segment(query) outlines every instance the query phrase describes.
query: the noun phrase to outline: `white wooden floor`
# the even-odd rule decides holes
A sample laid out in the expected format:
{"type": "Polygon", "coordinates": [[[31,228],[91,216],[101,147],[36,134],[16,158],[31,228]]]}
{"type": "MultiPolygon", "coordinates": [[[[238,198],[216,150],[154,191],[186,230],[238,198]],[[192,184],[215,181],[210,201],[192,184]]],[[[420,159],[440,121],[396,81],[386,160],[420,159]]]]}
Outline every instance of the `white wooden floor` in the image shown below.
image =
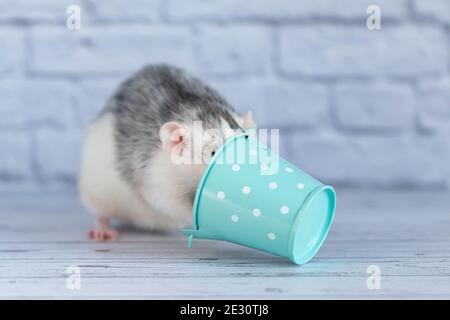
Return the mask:
{"type": "Polygon", "coordinates": [[[216,241],[194,240],[194,248],[188,251],[186,239],[178,234],[156,235],[124,230],[120,241],[111,243],[95,243],[85,239],[85,233],[92,221],[73,195],[6,195],[0,197],[0,298],[216,298],[261,298],[265,299],[332,298],[450,298],[450,195],[423,193],[389,194],[355,194],[338,191],[338,207],[334,224],[327,240],[318,255],[308,265],[296,266],[283,259],[239,246],[216,241]],[[81,273],[81,290],[72,290],[67,287],[67,266],[79,266],[81,273]],[[381,272],[381,289],[367,289],[367,267],[377,265],[381,272]]]}

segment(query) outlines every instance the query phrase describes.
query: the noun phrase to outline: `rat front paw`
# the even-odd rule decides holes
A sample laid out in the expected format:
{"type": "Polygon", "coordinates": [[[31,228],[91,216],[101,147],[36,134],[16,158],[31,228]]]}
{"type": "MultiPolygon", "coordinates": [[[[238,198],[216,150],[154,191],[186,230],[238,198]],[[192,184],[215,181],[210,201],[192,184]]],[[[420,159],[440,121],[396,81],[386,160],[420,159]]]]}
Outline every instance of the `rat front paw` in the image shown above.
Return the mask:
{"type": "Polygon", "coordinates": [[[99,241],[101,242],[106,241],[110,241],[117,240],[119,237],[119,233],[117,230],[111,229],[94,229],[89,231],[87,235],[88,239],[99,241]]]}

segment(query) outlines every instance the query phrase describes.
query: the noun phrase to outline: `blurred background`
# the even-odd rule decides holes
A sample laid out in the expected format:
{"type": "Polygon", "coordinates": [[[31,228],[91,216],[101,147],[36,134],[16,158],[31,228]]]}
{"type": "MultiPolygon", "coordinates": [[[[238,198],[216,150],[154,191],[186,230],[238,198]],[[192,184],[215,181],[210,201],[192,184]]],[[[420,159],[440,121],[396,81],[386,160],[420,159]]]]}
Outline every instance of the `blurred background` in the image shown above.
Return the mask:
{"type": "Polygon", "coordinates": [[[343,188],[397,190],[409,189],[448,190],[450,178],[450,89],[449,65],[450,57],[450,2],[446,0],[324,0],[309,1],[289,0],[137,0],[123,1],[0,0],[0,191],[21,193],[38,190],[75,190],[83,129],[102,107],[107,98],[121,81],[146,64],[164,62],[184,67],[216,88],[240,111],[253,110],[258,126],[264,128],[281,128],[281,154],[324,182],[343,188]],[[381,30],[369,30],[366,25],[367,7],[373,3],[381,8],[381,30]],[[81,29],[72,30],[66,26],[68,5],[78,5],[81,11],[81,29]]]}

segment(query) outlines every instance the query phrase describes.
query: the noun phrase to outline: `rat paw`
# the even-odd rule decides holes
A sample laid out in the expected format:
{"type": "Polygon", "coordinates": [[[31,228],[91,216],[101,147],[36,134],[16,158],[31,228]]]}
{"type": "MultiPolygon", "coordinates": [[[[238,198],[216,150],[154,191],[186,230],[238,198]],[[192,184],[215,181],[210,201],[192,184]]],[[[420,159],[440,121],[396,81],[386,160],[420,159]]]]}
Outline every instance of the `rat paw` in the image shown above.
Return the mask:
{"type": "Polygon", "coordinates": [[[119,233],[117,230],[111,229],[94,229],[89,231],[87,235],[88,239],[99,241],[101,242],[106,241],[113,241],[118,239],[119,237],[119,233]]]}

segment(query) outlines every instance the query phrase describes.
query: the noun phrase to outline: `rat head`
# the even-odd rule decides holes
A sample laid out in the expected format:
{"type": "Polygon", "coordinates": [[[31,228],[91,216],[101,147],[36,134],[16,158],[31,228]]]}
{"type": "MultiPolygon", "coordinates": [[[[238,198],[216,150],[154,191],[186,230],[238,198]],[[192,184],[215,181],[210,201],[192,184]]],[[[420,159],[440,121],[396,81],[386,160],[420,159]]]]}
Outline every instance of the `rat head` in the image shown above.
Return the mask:
{"type": "Polygon", "coordinates": [[[197,185],[204,171],[215,153],[225,141],[245,130],[255,127],[251,112],[247,112],[243,117],[229,114],[225,116],[204,117],[204,119],[199,120],[178,122],[174,121],[168,122],[162,125],[159,132],[162,149],[170,156],[170,162],[174,165],[173,170],[177,171],[181,181],[185,181],[189,185],[197,185]]]}

